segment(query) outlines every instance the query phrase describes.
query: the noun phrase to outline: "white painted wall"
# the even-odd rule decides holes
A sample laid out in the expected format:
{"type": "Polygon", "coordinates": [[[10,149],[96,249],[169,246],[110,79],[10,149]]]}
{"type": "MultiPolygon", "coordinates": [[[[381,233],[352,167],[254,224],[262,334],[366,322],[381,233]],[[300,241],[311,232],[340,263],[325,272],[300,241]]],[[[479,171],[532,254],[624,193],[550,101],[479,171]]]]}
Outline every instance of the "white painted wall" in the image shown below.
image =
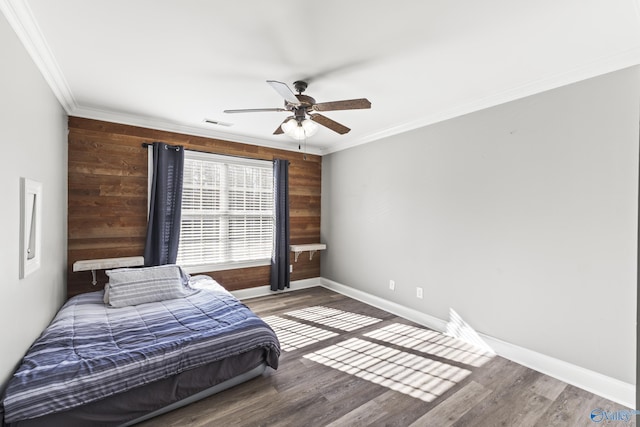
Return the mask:
{"type": "Polygon", "coordinates": [[[452,308],[479,332],[631,384],[636,384],[636,266],[637,254],[640,68],[633,67],[323,157],[322,218],[322,239],[329,247],[322,254],[322,277],[446,320],[452,308]],[[424,288],[424,300],[416,299],[416,286],[424,288]],[[395,279],[396,291],[389,291],[388,280],[395,279]]]}
{"type": "Polygon", "coordinates": [[[1,193],[0,226],[0,390],[28,348],[50,321],[66,296],[67,158],[67,117],[49,87],[4,17],[0,13],[0,50],[2,61],[0,68],[0,149],[4,155],[0,172],[1,193]],[[24,279],[19,280],[20,177],[26,177],[43,183],[42,254],[41,268],[24,279]]]}

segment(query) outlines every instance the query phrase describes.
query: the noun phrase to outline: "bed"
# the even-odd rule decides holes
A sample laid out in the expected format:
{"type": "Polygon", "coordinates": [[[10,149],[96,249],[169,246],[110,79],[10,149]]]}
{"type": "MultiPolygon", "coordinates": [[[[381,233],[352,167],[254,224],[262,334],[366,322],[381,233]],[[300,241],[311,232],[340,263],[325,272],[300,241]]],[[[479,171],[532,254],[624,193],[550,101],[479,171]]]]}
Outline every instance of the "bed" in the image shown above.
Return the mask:
{"type": "Polygon", "coordinates": [[[1,407],[6,426],[123,426],[137,423],[218,392],[259,375],[269,368],[277,369],[280,352],[278,339],[270,327],[227,291],[208,276],[189,277],[176,266],[163,266],[159,268],[111,270],[105,290],[78,295],[67,301],[46,329],[31,347],[7,386],[1,407]]]}

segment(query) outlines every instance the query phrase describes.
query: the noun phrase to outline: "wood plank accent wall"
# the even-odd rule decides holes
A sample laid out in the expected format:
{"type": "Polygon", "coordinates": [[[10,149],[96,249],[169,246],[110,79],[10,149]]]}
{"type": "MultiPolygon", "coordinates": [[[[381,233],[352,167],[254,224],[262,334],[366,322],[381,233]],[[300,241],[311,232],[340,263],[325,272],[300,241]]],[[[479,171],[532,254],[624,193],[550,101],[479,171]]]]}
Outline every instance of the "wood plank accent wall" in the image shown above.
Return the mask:
{"type": "MultiPolygon", "coordinates": [[[[101,288],[107,280],[103,271],[98,272],[98,286],[91,286],[91,272],[73,272],[73,263],[78,260],[143,255],[147,218],[147,151],[141,144],[158,141],[183,146],[187,149],[267,160],[281,158],[290,160],[290,200],[291,244],[320,243],[321,156],[307,155],[305,160],[302,153],[263,147],[88,119],[70,117],[68,141],[68,297],[101,288]]],[[[204,273],[213,277],[229,290],[234,290],[269,285],[269,266],[204,273]]],[[[291,253],[291,261],[294,267],[291,280],[320,277],[320,252],[316,252],[311,262],[306,252],[300,255],[298,262],[293,262],[295,254],[291,253]]]]}

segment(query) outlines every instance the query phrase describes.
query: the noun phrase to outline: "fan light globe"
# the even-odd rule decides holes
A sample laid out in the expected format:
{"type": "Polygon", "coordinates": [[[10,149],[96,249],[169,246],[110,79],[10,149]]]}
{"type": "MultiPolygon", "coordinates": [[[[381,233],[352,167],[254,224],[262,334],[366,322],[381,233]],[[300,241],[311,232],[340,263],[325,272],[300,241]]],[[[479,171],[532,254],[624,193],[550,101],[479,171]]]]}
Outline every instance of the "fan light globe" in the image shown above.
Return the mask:
{"type": "Polygon", "coordinates": [[[290,137],[297,140],[303,140],[310,137],[316,133],[318,129],[318,125],[310,119],[304,119],[300,124],[296,119],[292,118],[281,125],[283,132],[290,137]]]}

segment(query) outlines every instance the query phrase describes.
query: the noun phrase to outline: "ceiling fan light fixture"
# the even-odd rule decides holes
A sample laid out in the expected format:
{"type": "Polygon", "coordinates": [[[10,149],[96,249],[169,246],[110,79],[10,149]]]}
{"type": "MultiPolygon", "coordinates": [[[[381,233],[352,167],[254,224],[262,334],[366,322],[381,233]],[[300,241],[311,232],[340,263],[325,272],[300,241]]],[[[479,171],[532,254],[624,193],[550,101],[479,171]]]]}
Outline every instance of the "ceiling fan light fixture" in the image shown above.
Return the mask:
{"type": "Polygon", "coordinates": [[[296,140],[303,140],[308,138],[314,135],[317,131],[319,126],[311,120],[306,118],[299,122],[296,118],[291,118],[285,122],[281,125],[282,131],[288,136],[296,140]]]}

